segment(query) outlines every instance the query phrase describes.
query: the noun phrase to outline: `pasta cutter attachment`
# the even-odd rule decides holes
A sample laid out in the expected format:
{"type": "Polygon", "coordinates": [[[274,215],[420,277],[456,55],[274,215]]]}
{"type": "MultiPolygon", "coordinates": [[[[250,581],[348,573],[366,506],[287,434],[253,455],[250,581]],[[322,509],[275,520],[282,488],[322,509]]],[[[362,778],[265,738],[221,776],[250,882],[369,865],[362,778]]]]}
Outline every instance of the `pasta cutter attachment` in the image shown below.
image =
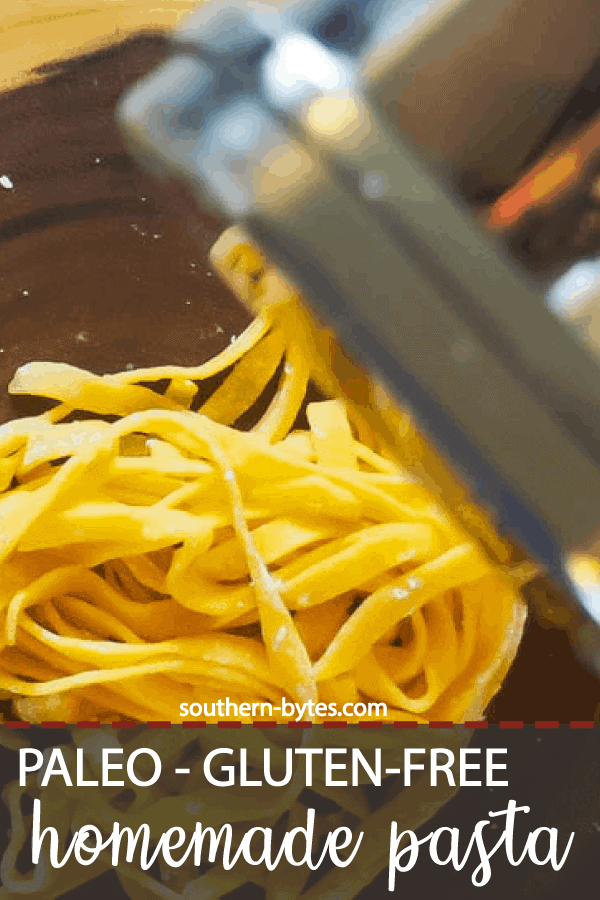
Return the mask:
{"type": "MultiPolygon", "coordinates": [[[[200,202],[239,224],[289,276],[322,322],[334,328],[340,341],[364,370],[413,413],[418,423],[469,486],[482,505],[491,509],[500,529],[540,565],[568,596],[576,642],[584,660],[600,673],[600,430],[600,360],[553,306],[553,287],[519,267],[501,237],[486,232],[456,187],[461,168],[471,171],[479,158],[483,179],[510,179],[538,138],[529,87],[519,83],[519,67],[506,67],[500,34],[509,42],[515,3],[485,0],[398,3],[391,0],[340,0],[273,5],[249,0],[232,7],[208,3],[172,33],[172,56],[122,100],[121,123],[138,156],[158,173],[187,178],[200,202]],[[481,30],[481,67],[498,66],[497,78],[479,86],[490,107],[486,121],[469,121],[477,69],[451,67],[464,53],[465,24],[481,30]],[[429,72],[440,93],[435,106],[441,151],[435,154],[435,130],[418,112],[419,86],[427,94],[429,72]],[[467,83],[460,113],[467,125],[460,136],[452,119],[464,79],[467,83]],[[449,59],[446,81],[440,79],[431,59],[449,59]],[[398,100],[406,103],[404,130],[393,120],[398,100]]],[[[562,86],[532,103],[542,130],[571,88],[566,66],[562,86]]],[[[548,62],[537,57],[522,61],[545,83],[548,62]]],[[[552,2],[523,3],[521,26],[552,2]]],[[[552,23],[554,43],[562,39],[552,23]]]]}

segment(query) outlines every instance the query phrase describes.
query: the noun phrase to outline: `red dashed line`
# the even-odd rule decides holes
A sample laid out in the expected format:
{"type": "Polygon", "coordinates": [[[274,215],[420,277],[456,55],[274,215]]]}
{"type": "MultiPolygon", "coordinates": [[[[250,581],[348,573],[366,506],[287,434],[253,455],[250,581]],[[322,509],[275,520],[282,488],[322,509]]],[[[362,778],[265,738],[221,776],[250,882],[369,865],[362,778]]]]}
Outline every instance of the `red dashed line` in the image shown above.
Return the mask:
{"type": "MultiPolygon", "coordinates": [[[[38,724],[45,729],[63,729],[69,727],[76,727],[80,729],[99,729],[104,724],[111,724],[114,729],[132,729],[144,724],[151,729],[170,729],[174,723],[166,721],[154,721],[143,723],[127,720],[104,723],[97,721],[82,721],[75,723],[67,723],[59,721],[49,721],[34,723],[18,720],[8,720],[3,723],[8,729],[28,729],[33,724],[38,724]]],[[[459,724],[448,721],[432,721],[428,723],[420,723],[413,721],[396,721],[392,723],[368,720],[362,720],[357,723],[360,729],[378,729],[389,724],[398,729],[415,729],[426,726],[431,729],[450,729],[459,724]]],[[[536,720],[532,726],[537,729],[559,729],[562,724],[555,720],[536,720]]],[[[521,721],[499,721],[498,728],[517,730],[531,726],[521,721]]],[[[570,729],[592,729],[596,726],[593,720],[572,720],[569,724],[570,729]]],[[[273,721],[256,721],[251,723],[253,728],[262,729],[270,729],[286,724],[273,721]]],[[[207,727],[206,721],[184,720],[180,723],[183,728],[194,729],[207,727]]],[[[347,728],[348,722],[343,720],[326,720],[322,722],[323,728],[347,728]]],[[[490,726],[486,720],[479,721],[466,721],[462,724],[469,729],[486,729],[490,726]]],[[[239,721],[218,721],[217,727],[227,729],[241,728],[243,723],[239,721]]],[[[288,721],[287,728],[311,728],[313,723],[309,721],[288,721]]]]}

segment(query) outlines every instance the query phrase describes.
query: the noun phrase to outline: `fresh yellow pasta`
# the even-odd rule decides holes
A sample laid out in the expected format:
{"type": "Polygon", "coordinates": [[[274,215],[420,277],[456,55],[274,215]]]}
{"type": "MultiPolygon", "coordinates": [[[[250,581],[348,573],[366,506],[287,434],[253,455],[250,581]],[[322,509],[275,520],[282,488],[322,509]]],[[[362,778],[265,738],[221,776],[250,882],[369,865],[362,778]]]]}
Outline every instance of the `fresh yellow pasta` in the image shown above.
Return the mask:
{"type": "MultiPolygon", "coordinates": [[[[511,550],[401,411],[397,411],[380,390],[365,384],[325,331],[315,328],[290,285],[236,229],[215,247],[214,263],[225,279],[258,314],[251,326],[217,357],[196,368],[160,367],[100,377],[69,366],[35,362],[19,370],[9,390],[52,399],[56,405],[44,415],[10,422],[0,428],[0,691],[12,700],[13,715],[29,720],[180,720],[179,704],[203,704],[202,720],[288,718],[275,711],[283,697],[304,707],[303,719],[322,720],[306,712],[306,704],[386,704],[388,721],[479,719],[502,682],[518,648],[526,611],[519,588],[537,572],[528,562],[512,562],[511,550]],[[220,387],[201,403],[203,380],[230,369],[220,387]],[[252,707],[253,715],[218,710],[223,699],[252,707]],[[310,379],[331,399],[305,404],[310,379]],[[238,426],[257,404],[249,432],[238,426]]],[[[3,899],[36,892],[51,899],[112,868],[104,853],[90,870],[70,861],[63,870],[52,869],[45,849],[38,864],[25,873],[17,863],[32,827],[25,799],[42,798],[43,809],[75,830],[92,823],[107,835],[115,819],[134,830],[147,821],[154,837],[175,825],[190,833],[200,817],[205,827],[232,823],[234,848],[250,827],[293,828],[306,824],[307,808],[317,806],[315,841],[341,824],[364,832],[360,866],[349,872],[344,891],[352,897],[386,865],[387,848],[380,839],[393,817],[404,828],[417,828],[448,800],[456,788],[432,788],[424,776],[407,789],[384,787],[375,809],[367,786],[328,788],[319,761],[308,796],[300,769],[285,788],[214,788],[202,777],[202,755],[223,743],[218,731],[145,731],[126,746],[153,746],[169,771],[185,758],[187,778],[135,789],[125,802],[120,788],[78,788],[75,794],[54,778],[46,787],[9,785],[4,795],[11,819],[10,844],[0,864],[3,899]]],[[[264,888],[266,900],[321,897],[340,890],[338,869],[309,882],[310,871],[283,863],[271,872],[240,862],[228,871],[217,861],[201,873],[189,862],[177,870],[160,863],[161,880],[122,860],[116,872],[131,898],[219,897],[249,882],[264,888]]],[[[250,766],[261,766],[266,746],[277,778],[283,772],[285,746],[323,746],[330,732],[285,730],[228,732],[228,745],[245,748],[250,766]]],[[[385,746],[387,762],[401,764],[405,733],[358,731],[336,731],[337,746],[385,746]]],[[[80,746],[96,779],[95,733],[73,729],[65,752],[71,765],[80,746]]],[[[457,750],[466,735],[454,728],[444,740],[457,750]]],[[[419,739],[425,748],[436,744],[436,732],[427,729],[419,739]]],[[[351,722],[366,716],[343,714],[351,722]]]]}
{"type": "Polygon", "coordinates": [[[30,720],[127,717],[178,721],[180,703],[203,703],[205,720],[258,718],[216,712],[218,700],[279,706],[282,697],[297,703],[386,703],[389,719],[463,720],[480,716],[501,683],[517,649],[525,614],[519,587],[536,573],[532,566],[511,564],[511,550],[419,436],[407,415],[394,409],[379,389],[369,386],[374,404],[364,407],[364,381],[356,374],[356,404],[340,400],[340,378],[355,370],[335,363],[336,350],[327,333],[314,327],[292,287],[236,228],[217,243],[214,264],[242,299],[259,307],[255,322],[216,358],[197,368],[160,367],[101,377],[64,364],[32,363],[18,370],[9,391],[45,397],[57,404],[47,413],[0,427],[0,688],[13,699],[14,713],[30,720]],[[332,397],[305,407],[307,428],[295,427],[311,377],[332,397]],[[201,381],[230,368],[223,384],[196,409],[201,381]],[[235,425],[271,389],[249,432],[235,425]],[[162,393],[147,386],[167,380],[162,393]],[[322,362],[330,349],[331,369],[322,362]]]}

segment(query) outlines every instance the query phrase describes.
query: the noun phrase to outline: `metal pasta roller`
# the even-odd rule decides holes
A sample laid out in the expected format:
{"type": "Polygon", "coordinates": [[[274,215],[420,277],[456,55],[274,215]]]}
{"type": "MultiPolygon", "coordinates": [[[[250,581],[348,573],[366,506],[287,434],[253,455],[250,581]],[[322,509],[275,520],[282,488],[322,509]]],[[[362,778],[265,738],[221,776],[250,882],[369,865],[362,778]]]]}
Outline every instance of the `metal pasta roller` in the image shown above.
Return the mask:
{"type": "Polygon", "coordinates": [[[361,367],[404,405],[513,542],[540,565],[566,595],[581,657],[600,673],[600,364],[599,263],[591,261],[571,270],[575,254],[558,255],[546,266],[525,265],[515,236],[542,210],[558,216],[581,179],[591,177],[597,132],[563,146],[531,167],[530,158],[595,60],[600,37],[600,17],[591,0],[578,0],[566,5],[555,0],[327,0],[277,3],[243,1],[233,6],[209,2],[171,34],[172,56],[122,100],[121,122],[138,156],[154,171],[182,177],[192,185],[200,203],[241,224],[272,260],[279,264],[361,367]],[[500,198],[489,210],[476,206],[475,199],[492,195],[500,198]]]}

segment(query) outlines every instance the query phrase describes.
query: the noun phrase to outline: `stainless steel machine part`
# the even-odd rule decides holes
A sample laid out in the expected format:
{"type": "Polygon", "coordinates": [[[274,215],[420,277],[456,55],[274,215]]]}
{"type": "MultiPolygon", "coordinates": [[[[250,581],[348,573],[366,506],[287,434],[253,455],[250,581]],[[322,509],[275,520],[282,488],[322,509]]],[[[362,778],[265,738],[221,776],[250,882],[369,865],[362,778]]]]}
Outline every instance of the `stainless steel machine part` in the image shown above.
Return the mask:
{"type": "Polygon", "coordinates": [[[492,505],[501,526],[566,587],[589,619],[584,654],[600,671],[600,605],[591,601],[571,561],[593,551],[600,515],[600,360],[555,313],[543,286],[516,266],[499,240],[485,233],[454,189],[457,173],[479,167],[482,184],[508,182],[594,55],[592,35],[600,30],[600,20],[589,3],[579,3],[580,17],[591,26],[575,52],[561,31],[568,19],[561,3],[480,1],[401,4],[384,0],[322,2],[276,5],[250,2],[227,8],[212,4],[188,20],[173,36],[173,57],[123,100],[122,123],[138,153],[159,173],[166,170],[189,180],[199,198],[244,224],[272,258],[286,269],[318,314],[335,328],[342,342],[415,413],[417,420],[484,502],[492,505]],[[529,55],[513,32],[520,21],[526,35],[545,15],[555,58],[554,69],[542,41],[529,55]],[[419,110],[419,84],[430,102],[433,84],[438,100],[425,118],[419,110]],[[468,101],[479,78],[482,90],[469,114],[468,101]],[[391,123],[395,102],[404,132],[391,123]],[[499,73],[495,87],[489,66],[499,73]]]}

